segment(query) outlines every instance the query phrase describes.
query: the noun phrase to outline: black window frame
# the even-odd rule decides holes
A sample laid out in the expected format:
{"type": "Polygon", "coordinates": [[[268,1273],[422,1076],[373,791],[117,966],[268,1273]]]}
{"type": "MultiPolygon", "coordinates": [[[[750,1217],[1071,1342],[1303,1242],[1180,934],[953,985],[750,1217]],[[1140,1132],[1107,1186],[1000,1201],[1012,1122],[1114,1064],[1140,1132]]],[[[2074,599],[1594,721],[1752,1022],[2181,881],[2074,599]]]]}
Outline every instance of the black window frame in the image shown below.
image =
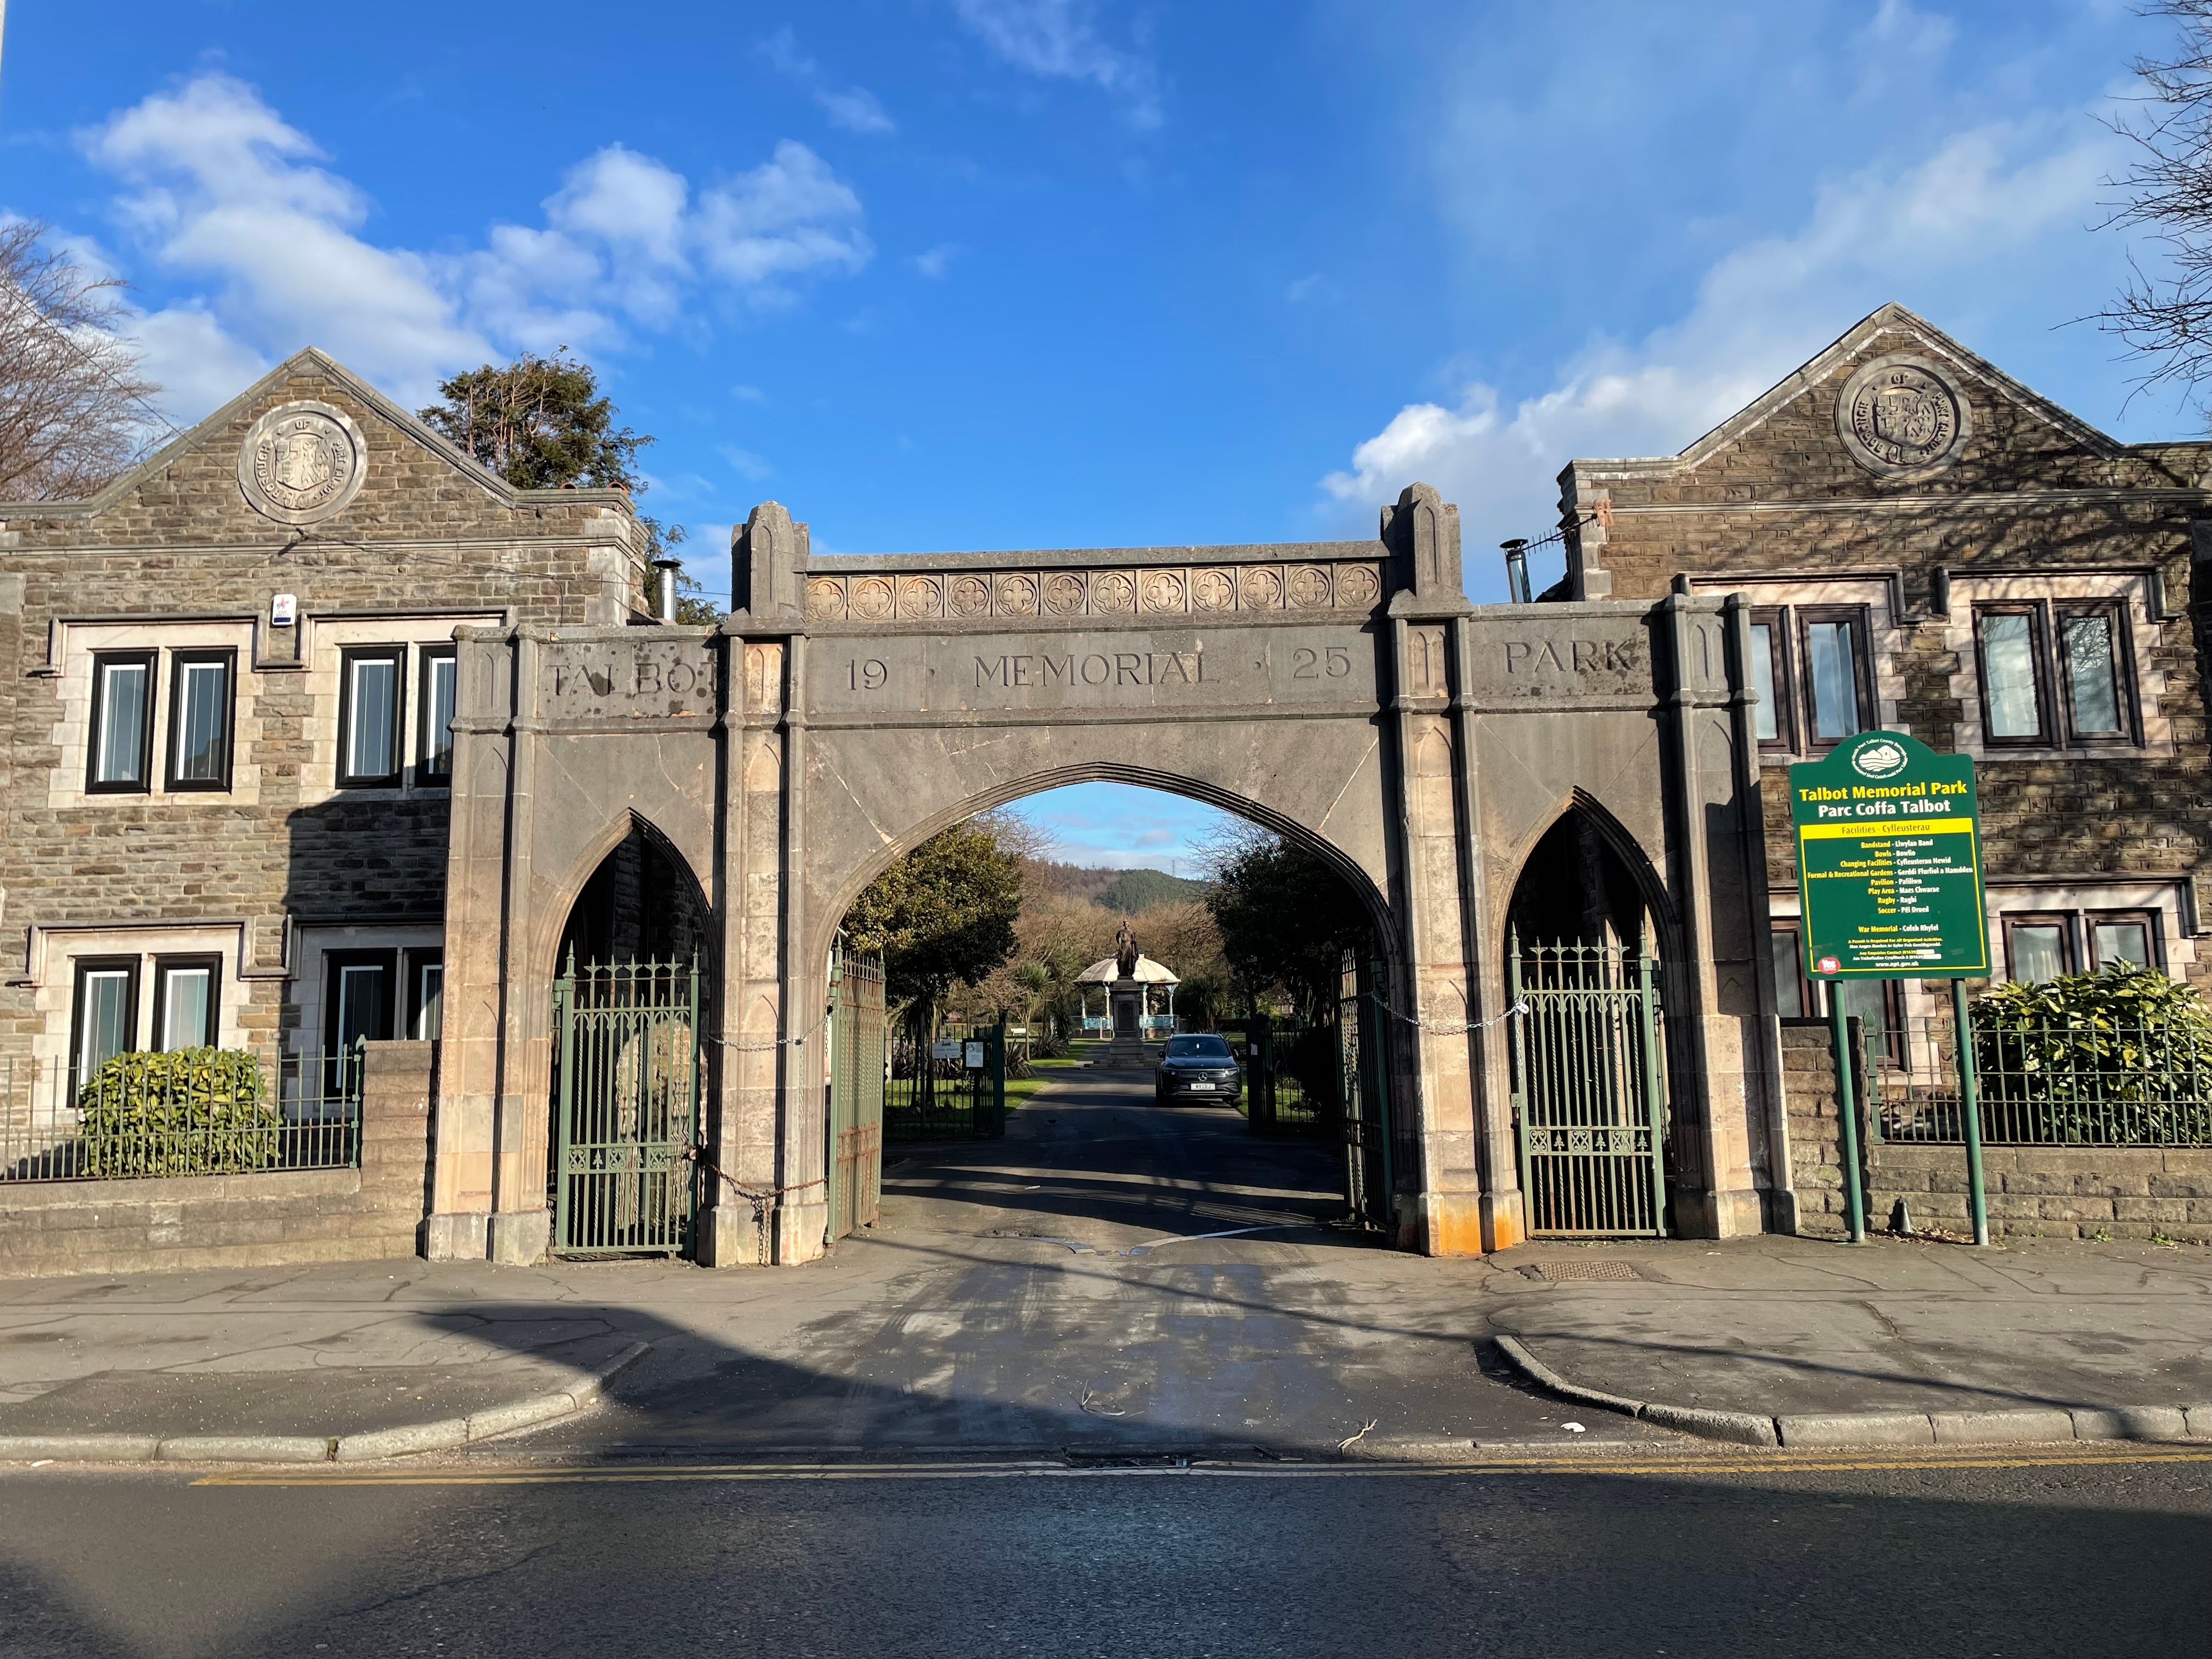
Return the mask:
{"type": "MultiPolygon", "coordinates": [[[[1775,691],[1774,720],[1776,737],[1756,738],[1761,752],[1797,753],[1795,685],[1792,675],[1792,625],[1789,606],[1760,606],[1749,609],[1747,620],[1753,629],[1766,629],[1770,675],[1775,691]]],[[[1753,635],[1752,649],[1758,649],[1757,635],[1753,635]]]]}
{"type": "Polygon", "coordinates": [[[83,1065],[85,999],[88,979],[93,974],[120,971],[126,975],[125,1021],[123,1046],[117,1053],[134,1052],[137,1046],[137,1024],[142,959],[137,956],[82,956],[72,959],[73,988],[67,1067],[76,1087],[83,1086],[89,1069],[83,1065]]]}
{"type": "Polygon", "coordinates": [[[339,693],[334,782],[339,788],[398,788],[404,785],[406,771],[408,647],[403,643],[343,647],[339,653],[339,693]],[[356,664],[377,659],[394,663],[392,771],[376,775],[356,775],[349,771],[352,748],[354,670],[356,664]]]}
{"type": "Polygon", "coordinates": [[[154,960],[152,1026],[150,1047],[156,1051],[165,1051],[171,1046],[167,1027],[167,981],[173,973],[206,970],[209,975],[209,994],[206,1024],[200,1041],[184,1047],[218,1046],[221,1027],[222,957],[219,953],[193,952],[157,956],[154,960]]]}
{"type": "Polygon", "coordinates": [[[2056,746],[2055,700],[2052,687],[2051,630],[2045,605],[2038,601],[2004,600],[1975,604],[1972,607],[1972,627],[1982,741],[1986,749],[2047,749],[2056,746]],[[2038,725],[2036,732],[2026,736],[1999,736],[1992,730],[1990,698],[1990,678],[1984,651],[1982,623],[1988,616],[2025,616],[2029,619],[2031,662],[2036,702],[2038,725]]]}
{"type": "MultiPolygon", "coordinates": [[[[1792,963],[1796,987],[1796,1001],[1793,1006],[1778,1006],[1778,1014],[1784,1018],[1813,1018],[1815,1011],[1812,981],[1804,971],[1802,918],[1778,918],[1770,924],[1770,949],[1778,962],[1784,957],[1779,940],[1788,939],[1786,959],[1792,963]]],[[[1770,981],[1777,976],[1770,972],[1770,981]]]]}
{"type": "Polygon", "coordinates": [[[178,649],[170,653],[169,717],[167,728],[164,789],[173,793],[228,793],[232,787],[237,689],[237,652],[234,647],[178,649]],[[221,765],[216,781],[184,779],[179,775],[181,745],[179,741],[185,709],[186,668],[218,663],[223,669],[221,765]]]}
{"type": "Polygon", "coordinates": [[[440,975],[441,1017],[441,1038],[442,1034],[444,953],[442,946],[410,947],[403,953],[404,1012],[404,1040],[438,1041],[439,1037],[425,1038],[419,1032],[424,1000],[422,991],[422,976],[427,969],[436,969],[440,975]]]}
{"type": "Polygon", "coordinates": [[[2049,631],[2054,676],[2058,684],[2058,699],[2069,747],[2114,749],[2142,746],[2139,700],[2136,693],[2130,604],[2124,597],[2095,600],[2069,599],[2054,602],[2055,618],[2049,631]],[[2121,726],[2118,732],[2083,734],[2075,719],[2073,677],[2067,669],[2063,645],[2065,625],[2075,618],[2105,617],[2111,629],[2113,690],[2121,726]]]}
{"type": "Polygon", "coordinates": [[[2086,910],[2081,913],[2083,954],[2091,972],[2101,972],[2108,965],[2100,958],[2095,931],[2101,923],[2138,923],[2145,928],[2148,968],[2162,973],[2166,970],[2164,945],[2164,913],[2154,908],[2124,907],[2112,909],[2086,910]]]}
{"type": "Polygon", "coordinates": [[[443,662],[453,665],[454,718],[458,716],[458,648],[451,644],[418,647],[416,678],[417,694],[415,775],[419,787],[449,788],[453,775],[450,721],[447,734],[447,765],[434,769],[430,761],[434,750],[434,736],[430,724],[434,705],[430,689],[434,664],[443,662]]]}
{"type": "Polygon", "coordinates": [[[1798,659],[1796,692],[1802,714],[1802,748],[1796,752],[1825,756],[1838,744],[1878,727],[1878,700],[1873,669],[1870,608],[1863,605],[1814,605],[1793,606],[1792,642],[1798,659]],[[1813,663],[1807,631],[1814,624],[1846,623],[1851,626],[1858,720],[1857,731],[1840,738],[1823,739],[1817,730],[1818,703],[1813,683],[1813,663]]]}
{"type": "Polygon", "coordinates": [[[85,793],[151,793],[154,776],[155,720],[158,685],[158,652],[149,649],[93,652],[90,715],[88,732],[85,793]],[[146,678],[142,699],[141,743],[136,776],[130,780],[102,781],[99,775],[103,755],[108,694],[108,668],[125,665],[142,666],[146,678]]]}
{"type": "Polygon", "coordinates": [[[390,1041],[393,1030],[398,998],[398,954],[395,946],[325,951],[324,957],[323,1054],[332,1058],[340,1054],[339,1018],[341,1000],[339,988],[345,969],[376,966],[383,971],[382,993],[376,1024],[377,1035],[368,1036],[368,1041],[390,1041]]]}
{"type": "Polygon", "coordinates": [[[2017,927],[2056,926],[2059,928],[2062,951],[2061,975],[2078,974],[2081,952],[2075,913],[2062,910],[2022,910],[2001,912],[1998,917],[2003,945],[2006,975],[2008,982],[2039,983],[2023,980],[2017,971],[2013,938],[2017,927]]]}

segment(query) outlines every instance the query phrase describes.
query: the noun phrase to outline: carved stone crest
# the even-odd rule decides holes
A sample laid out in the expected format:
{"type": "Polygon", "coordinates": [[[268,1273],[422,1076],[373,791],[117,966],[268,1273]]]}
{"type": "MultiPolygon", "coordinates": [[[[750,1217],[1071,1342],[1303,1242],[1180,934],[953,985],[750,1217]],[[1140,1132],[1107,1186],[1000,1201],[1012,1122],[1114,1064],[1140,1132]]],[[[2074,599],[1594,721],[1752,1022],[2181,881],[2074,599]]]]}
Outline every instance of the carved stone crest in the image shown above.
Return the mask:
{"type": "Polygon", "coordinates": [[[942,603],[941,584],[935,576],[922,575],[906,578],[901,585],[899,595],[899,613],[904,617],[930,617],[939,614],[942,603]]]}
{"type": "Polygon", "coordinates": [[[1328,572],[1322,567],[1309,565],[1297,568],[1290,576],[1290,595],[1292,605],[1299,608],[1313,608],[1330,605],[1331,586],[1328,572]]]}
{"type": "Polygon", "coordinates": [[[1111,614],[1129,612],[1134,608],[1135,586],[1132,578],[1120,571],[1108,571],[1095,575],[1091,585],[1094,606],[1099,612],[1111,614]]]}
{"type": "Polygon", "coordinates": [[[1840,393],[1837,416],[1840,437],[1856,460],[1869,471],[1886,478],[1908,478],[1937,472],[1955,460],[1971,431],[1971,406],[1960,385],[1946,369],[1931,361],[1905,354],[1893,354],[1864,364],[1848,379],[1840,393]]]}
{"type": "Polygon", "coordinates": [[[1057,572],[1046,578],[1043,589],[1043,602],[1048,611],[1055,616],[1071,616],[1079,614],[1084,607],[1086,596],[1084,580],[1080,576],[1070,572],[1057,572]]]}
{"type": "Polygon", "coordinates": [[[991,585],[988,579],[981,575],[970,574],[957,576],[950,585],[949,605],[952,615],[963,617],[986,614],[990,607],[991,585]]]}
{"type": "Polygon", "coordinates": [[[317,522],[343,511],[360,490],[366,472],[367,450],[360,428],[342,410],[320,402],[298,401],[279,406],[262,416],[247,434],[238,460],[237,475],[243,495],[256,510],[278,522],[296,526],[317,522]]]}
{"type": "Polygon", "coordinates": [[[895,592],[891,580],[886,577],[865,577],[852,586],[849,601],[851,614],[859,620],[877,621],[887,618],[892,614],[895,602],[895,592]]]}
{"type": "Polygon", "coordinates": [[[1237,586],[1229,573],[1220,569],[1205,569],[1196,574],[1192,580],[1191,592],[1193,601],[1197,609],[1206,611],[1224,611],[1234,608],[1237,586]]]}
{"type": "Polygon", "coordinates": [[[1381,592],[1379,579],[1373,568],[1364,565],[1349,565],[1340,568],[1337,574],[1336,600],[1339,606],[1364,608],[1372,605],[1381,592]]]}
{"type": "Polygon", "coordinates": [[[1000,578],[998,584],[995,607],[998,614],[1006,616],[1029,616],[1036,614],[1038,599],[1036,580],[1032,576],[1018,574],[1000,578]]]}
{"type": "Polygon", "coordinates": [[[844,585],[835,578],[816,578],[809,581],[807,587],[807,613],[810,617],[828,620],[840,620],[845,613],[846,598],[844,585]]]}

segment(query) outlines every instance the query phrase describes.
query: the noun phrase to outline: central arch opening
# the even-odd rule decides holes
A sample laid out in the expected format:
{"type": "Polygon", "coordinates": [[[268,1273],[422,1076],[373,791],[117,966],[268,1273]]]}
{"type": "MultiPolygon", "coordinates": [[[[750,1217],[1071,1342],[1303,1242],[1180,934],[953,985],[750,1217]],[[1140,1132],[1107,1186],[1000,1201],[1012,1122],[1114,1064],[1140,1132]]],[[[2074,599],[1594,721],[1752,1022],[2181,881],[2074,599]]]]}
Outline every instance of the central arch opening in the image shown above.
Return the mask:
{"type": "Polygon", "coordinates": [[[1361,1012],[1382,978],[1374,893],[1310,839],[1164,789],[1088,781],[1037,790],[951,826],[909,849],[870,882],[844,915],[832,965],[832,1005],[848,1022],[830,1063],[833,1239],[872,1229],[1050,1241],[1079,1252],[1150,1254],[1184,1239],[1243,1233],[1284,1242],[1381,1241],[1389,1185],[1360,1166],[1385,1134],[1347,1134],[1346,1125],[1381,1112],[1378,1021],[1361,1012]],[[871,1216],[864,1148],[874,1123],[883,1150],[879,1212],[871,1216]],[[860,1030],[878,1006],[879,1041],[860,1030]]]}

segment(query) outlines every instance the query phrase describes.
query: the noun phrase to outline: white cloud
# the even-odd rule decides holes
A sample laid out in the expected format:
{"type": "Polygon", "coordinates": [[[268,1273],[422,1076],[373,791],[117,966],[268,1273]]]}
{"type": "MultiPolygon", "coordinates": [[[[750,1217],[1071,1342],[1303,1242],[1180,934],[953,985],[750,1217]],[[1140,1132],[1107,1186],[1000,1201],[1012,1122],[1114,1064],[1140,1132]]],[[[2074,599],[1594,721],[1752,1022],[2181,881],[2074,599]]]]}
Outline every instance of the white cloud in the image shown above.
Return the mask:
{"type": "Polygon", "coordinates": [[[141,335],[173,414],[191,418],[244,383],[240,371],[317,343],[408,403],[420,400],[444,374],[514,349],[614,348],[630,327],[669,328],[702,299],[762,307],[787,302],[795,280],[855,270],[872,255],[859,197],[806,147],[786,140],[762,166],[699,190],[658,160],[613,144],[575,164],[545,203],[543,225],[494,224],[474,252],[435,255],[374,244],[363,234],[372,204],[354,185],[322,167],[323,153],[240,80],[210,72],[149,98],[79,137],[88,160],[122,185],[113,211],[123,230],[163,272],[206,289],[146,319],[141,335]]]}
{"type": "Polygon", "coordinates": [[[1287,285],[1284,296],[1287,303],[1302,304],[1310,300],[1333,301],[1341,296],[1339,288],[1325,273],[1315,272],[1297,279],[1287,285]]]}
{"type": "Polygon", "coordinates": [[[1131,125],[1142,128],[1158,127],[1163,119],[1160,75],[1148,55],[1111,46],[1097,33],[1093,0],[951,0],[955,15],[966,27],[1001,59],[1014,67],[1038,76],[1091,82],[1121,100],[1131,125]]]}
{"type": "Polygon", "coordinates": [[[913,263],[919,274],[932,280],[940,279],[948,274],[952,261],[961,250],[956,244],[940,244],[914,258],[913,263]]]}
{"type": "Polygon", "coordinates": [[[1972,323],[1993,313],[2036,313],[2035,296],[2052,291],[2054,266],[2086,258],[2084,227],[2112,159],[2106,139],[2081,137],[2080,122],[1992,125],[1955,135],[1921,164],[1901,171],[1863,173],[1822,188],[1800,230],[1741,246],[1706,270],[1687,314],[1634,343],[1597,341],[1564,365],[1550,389],[1514,402],[1479,380],[1462,386],[1450,403],[1411,403],[1354,450],[1349,469],[1328,475],[1322,486],[1344,514],[1389,499],[1418,477],[1462,505],[1470,577],[1487,586],[1489,549],[1508,536],[1540,537],[1556,522],[1556,472],[1571,459],[1674,453],[1753,399],[1878,305],[1893,298],[1972,339],[1972,323]]]}
{"type": "Polygon", "coordinates": [[[873,93],[858,86],[837,87],[829,83],[817,62],[800,47],[793,31],[787,25],[757,43],[757,50],[783,74],[806,92],[836,126],[863,136],[887,136],[897,131],[894,123],[873,93]]]}
{"type": "Polygon", "coordinates": [[[720,453],[731,467],[740,477],[755,482],[764,480],[773,475],[774,468],[766,459],[754,452],[733,446],[724,446],[720,447],[720,453]]]}
{"type": "Polygon", "coordinates": [[[731,387],[731,395],[739,401],[763,404],[769,401],[767,394],[760,388],[747,384],[738,384],[731,387]]]}

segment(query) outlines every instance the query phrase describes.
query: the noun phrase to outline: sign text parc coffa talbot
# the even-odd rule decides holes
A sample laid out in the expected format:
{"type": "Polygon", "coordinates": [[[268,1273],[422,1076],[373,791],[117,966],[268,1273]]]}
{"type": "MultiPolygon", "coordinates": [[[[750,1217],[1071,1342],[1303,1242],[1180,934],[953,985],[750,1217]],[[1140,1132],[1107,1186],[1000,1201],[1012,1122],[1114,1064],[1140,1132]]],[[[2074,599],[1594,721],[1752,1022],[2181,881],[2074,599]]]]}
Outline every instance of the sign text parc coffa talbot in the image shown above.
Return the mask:
{"type": "Polygon", "coordinates": [[[1790,766],[1789,775],[1802,910],[1805,970],[1815,979],[1980,976],[1990,971],[1973,763],[1966,757],[1938,755],[1908,735],[1876,730],[1848,739],[1820,761],[1790,766]]]}

